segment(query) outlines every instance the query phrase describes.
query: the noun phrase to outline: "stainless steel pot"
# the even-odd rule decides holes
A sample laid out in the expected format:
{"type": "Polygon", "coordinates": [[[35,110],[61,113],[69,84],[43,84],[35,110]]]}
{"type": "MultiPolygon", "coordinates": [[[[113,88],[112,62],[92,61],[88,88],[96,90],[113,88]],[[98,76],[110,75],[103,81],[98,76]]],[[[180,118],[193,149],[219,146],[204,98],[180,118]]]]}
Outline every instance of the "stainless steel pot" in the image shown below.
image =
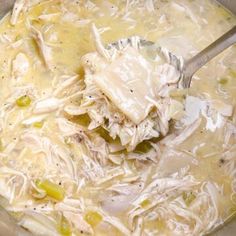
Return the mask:
{"type": "MultiPolygon", "coordinates": [[[[0,236],[33,236],[33,235],[25,230],[18,226],[16,222],[4,209],[0,207],[0,236]]],[[[236,219],[232,219],[229,223],[225,224],[224,227],[221,227],[211,234],[211,236],[235,236],[236,234],[236,219]]],[[[2,18],[12,7],[15,1],[16,0],[0,0],[0,18],[2,18]]],[[[218,0],[219,4],[220,3],[226,8],[230,11],[236,14],[236,0],[218,0]]]]}

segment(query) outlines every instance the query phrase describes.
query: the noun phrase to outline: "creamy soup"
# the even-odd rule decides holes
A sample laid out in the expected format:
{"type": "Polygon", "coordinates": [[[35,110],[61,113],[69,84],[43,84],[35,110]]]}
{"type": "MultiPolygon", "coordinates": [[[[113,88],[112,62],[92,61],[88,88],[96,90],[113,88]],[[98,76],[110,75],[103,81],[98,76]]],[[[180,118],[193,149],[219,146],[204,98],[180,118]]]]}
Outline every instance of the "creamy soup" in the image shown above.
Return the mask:
{"type": "Polygon", "coordinates": [[[236,94],[236,47],[232,46],[201,69],[194,77],[190,89],[182,89],[179,85],[178,71],[158,54],[148,55],[138,45],[140,38],[151,40],[164,49],[172,52],[182,60],[190,58],[236,24],[236,17],[213,1],[189,0],[113,0],[107,1],[65,0],[37,1],[17,0],[12,11],[1,20],[0,29],[0,204],[17,219],[18,224],[36,235],[101,235],[164,236],[203,235],[213,231],[236,213],[236,94]],[[118,48],[107,44],[131,36],[131,43],[118,48]]]}

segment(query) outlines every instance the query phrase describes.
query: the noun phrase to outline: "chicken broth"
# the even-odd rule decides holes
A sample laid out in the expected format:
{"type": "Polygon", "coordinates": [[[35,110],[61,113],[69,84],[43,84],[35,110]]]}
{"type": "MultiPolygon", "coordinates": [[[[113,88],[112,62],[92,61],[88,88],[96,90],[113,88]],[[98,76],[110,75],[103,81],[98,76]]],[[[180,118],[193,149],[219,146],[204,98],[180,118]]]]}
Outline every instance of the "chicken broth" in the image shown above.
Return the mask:
{"type": "Polygon", "coordinates": [[[95,1],[56,0],[34,1],[17,0],[14,9],[1,20],[0,29],[0,204],[17,219],[19,225],[37,235],[144,235],[148,236],[201,235],[209,233],[235,214],[236,210],[236,145],[235,141],[236,131],[236,47],[232,46],[206,65],[195,75],[190,90],[178,89],[178,72],[157,55],[150,60],[134,45],[140,40],[136,36],[153,41],[183,59],[190,58],[236,24],[236,18],[214,1],[186,0],[95,1]],[[106,45],[126,37],[133,37],[133,44],[117,49],[106,45]]]}

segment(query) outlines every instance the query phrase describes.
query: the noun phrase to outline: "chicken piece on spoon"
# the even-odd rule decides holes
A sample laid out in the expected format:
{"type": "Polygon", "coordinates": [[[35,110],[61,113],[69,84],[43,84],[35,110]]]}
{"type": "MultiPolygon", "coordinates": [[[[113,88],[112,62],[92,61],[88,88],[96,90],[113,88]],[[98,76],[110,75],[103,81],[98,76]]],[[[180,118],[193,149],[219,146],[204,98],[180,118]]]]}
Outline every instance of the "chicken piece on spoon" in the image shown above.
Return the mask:
{"type": "Polygon", "coordinates": [[[85,72],[85,82],[86,86],[79,112],[80,114],[84,113],[88,113],[92,121],[88,129],[94,129],[101,126],[107,130],[110,136],[114,139],[118,136],[121,140],[121,144],[127,146],[128,150],[132,150],[140,143],[145,140],[158,137],[161,135],[165,136],[169,129],[168,121],[176,116],[176,113],[181,113],[183,109],[182,104],[175,100],[169,97],[169,90],[177,87],[177,83],[179,79],[179,73],[174,66],[168,63],[162,63],[158,62],[157,58],[149,58],[148,52],[142,52],[139,37],[133,37],[130,42],[122,45],[118,48],[111,45],[106,49],[101,42],[100,36],[94,24],[92,30],[95,41],[97,51],[89,53],[82,57],[82,62],[85,72]]]}

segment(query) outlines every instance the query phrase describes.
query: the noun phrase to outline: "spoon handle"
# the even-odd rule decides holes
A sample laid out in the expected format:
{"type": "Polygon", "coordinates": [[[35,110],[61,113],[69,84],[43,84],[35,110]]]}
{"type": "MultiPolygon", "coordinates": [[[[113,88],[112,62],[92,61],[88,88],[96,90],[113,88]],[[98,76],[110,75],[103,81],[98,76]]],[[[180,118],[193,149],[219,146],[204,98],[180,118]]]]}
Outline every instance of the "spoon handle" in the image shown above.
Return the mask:
{"type": "Polygon", "coordinates": [[[224,50],[233,44],[236,43],[236,26],[234,26],[234,27],[219,38],[203,50],[193,57],[187,61],[186,61],[185,65],[183,69],[183,87],[187,88],[188,87],[190,86],[192,75],[198,70],[213,58],[219,54],[224,50]]]}

